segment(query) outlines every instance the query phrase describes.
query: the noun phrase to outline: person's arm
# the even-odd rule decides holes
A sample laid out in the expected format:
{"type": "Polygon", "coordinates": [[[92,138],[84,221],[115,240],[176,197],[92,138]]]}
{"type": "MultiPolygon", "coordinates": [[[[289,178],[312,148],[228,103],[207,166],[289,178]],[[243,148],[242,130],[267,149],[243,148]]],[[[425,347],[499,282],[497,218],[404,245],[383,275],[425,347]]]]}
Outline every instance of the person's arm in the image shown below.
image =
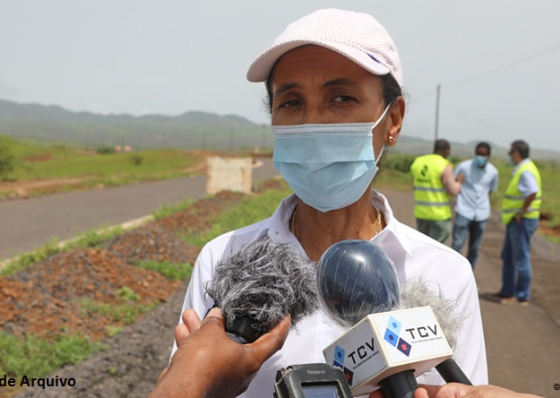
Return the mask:
{"type": "Polygon", "coordinates": [[[251,344],[240,344],[230,339],[225,332],[224,320],[220,308],[214,308],[208,314],[202,323],[195,311],[188,309],[183,314],[183,324],[177,325],[175,333],[178,347],[171,360],[170,364],[161,374],[149,398],[224,398],[235,397],[245,391],[256,373],[264,362],[282,347],[288,335],[291,324],[289,314],[278,325],[251,344]]]}
{"type": "Polygon", "coordinates": [[[497,191],[498,188],[499,176],[497,169],[494,168],[494,177],[492,180],[490,189],[490,193],[493,192],[497,191]]]}
{"type": "Polygon", "coordinates": [[[531,203],[536,197],[537,193],[535,191],[535,193],[528,195],[530,196],[525,197],[522,207],[516,215],[514,220],[518,223],[520,223],[521,222],[524,214],[527,210],[529,207],[531,203]]]}
{"type": "MultiPolygon", "coordinates": [[[[454,196],[458,195],[461,189],[461,183],[455,180],[452,169],[451,165],[448,164],[443,171],[441,175],[442,182],[445,189],[449,195],[454,196]]],[[[461,175],[463,174],[458,174],[458,179],[461,175]]],[[[464,175],[462,176],[463,180],[464,180],[464,175]]]]}
{"type": "Polygon", "coordinates": [[[456,181],[462,185],[464,182],[466,177],[465,168],[465,162],[463,162],[459,164],[455,170],[453,170],[453,174],[455,181],[456,181]]]}

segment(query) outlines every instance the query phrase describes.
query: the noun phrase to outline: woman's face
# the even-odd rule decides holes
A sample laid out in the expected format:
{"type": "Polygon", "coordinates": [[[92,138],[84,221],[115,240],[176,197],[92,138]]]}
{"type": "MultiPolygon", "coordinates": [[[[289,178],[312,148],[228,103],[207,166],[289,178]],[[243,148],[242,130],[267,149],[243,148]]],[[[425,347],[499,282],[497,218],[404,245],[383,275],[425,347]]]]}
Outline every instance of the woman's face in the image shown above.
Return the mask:
{"type": "MultiPolygon", "coordinates": [[[[271,112],[273,125],[289,125],[335,123],[364,123],[377,121],[384,111],[385,105],[382,99],[383,92],[382,83],[377,77],[340,54],[319,46],[306,45],[287,52],[276,63],[273,71],[271,88],[273,101],[271,112]]],[[[402,116],[404,112],[404,101],[400,98],[396,113],[398,114],[402,104],[402,113],[396,130],[393,112],[389,112],[382,122],[374,129],[373,142],[375,153],[379,154],[382,146],[386,144],[391,145],[395,142],[402,123],[402,116]],[[389,141],[389,134],[393,135],[393,140],[389,141]]]]}

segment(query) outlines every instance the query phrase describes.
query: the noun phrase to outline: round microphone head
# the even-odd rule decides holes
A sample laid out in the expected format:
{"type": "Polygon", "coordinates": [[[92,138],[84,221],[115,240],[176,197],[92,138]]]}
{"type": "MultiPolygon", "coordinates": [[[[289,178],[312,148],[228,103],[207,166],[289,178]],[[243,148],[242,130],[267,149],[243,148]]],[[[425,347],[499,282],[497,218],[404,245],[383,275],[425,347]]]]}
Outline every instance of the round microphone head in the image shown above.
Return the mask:
{"type": "Polygon", "coordinates": [[[319,261],[317,273],[317,284],[320,302],[335,321],[344,326],[352,326],[369,314],[389,311],[399,306],[399,286],[394,265],[385,252],[376,244],[369,241],[357,240],[346,240],[334,244],[324,252],[319,261]]]}

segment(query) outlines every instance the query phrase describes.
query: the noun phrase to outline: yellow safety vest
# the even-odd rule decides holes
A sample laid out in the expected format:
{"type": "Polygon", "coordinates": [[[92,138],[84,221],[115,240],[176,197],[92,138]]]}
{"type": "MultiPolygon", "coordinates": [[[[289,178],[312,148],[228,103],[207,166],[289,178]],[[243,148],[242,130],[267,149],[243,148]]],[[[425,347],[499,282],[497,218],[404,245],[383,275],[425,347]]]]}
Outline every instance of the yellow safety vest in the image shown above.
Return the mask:
{"type": "Polygon", "coordinates": [[[443,185],[441,174],[450,162],[439,154],[431,154],[417,157],[411,166],[411,172],[413,176],[414,201],[415,201],[414,213],[416,218],[426,220],[439,221],[451,219],[451,211],[449,205],[449,196],[443,185]]]}
{"type": "Polygon", "coordinates": [[[525,171],[529,171],[536,179],[538,187],[538,191],[536,197],[530,204],[523,216],[523,218],[527,218],[538,219],[540,215],[540,210],[542,193],[541,178],[540,174],[535,164],[529,160],[529,161],[520,166],[511,180],[506,190],[504,198],[502,202],[502,207],[501,214],[503,223],[508,224],[522,208],[525,199],[519,190],[518,187],[521,175],[525,171]]]}

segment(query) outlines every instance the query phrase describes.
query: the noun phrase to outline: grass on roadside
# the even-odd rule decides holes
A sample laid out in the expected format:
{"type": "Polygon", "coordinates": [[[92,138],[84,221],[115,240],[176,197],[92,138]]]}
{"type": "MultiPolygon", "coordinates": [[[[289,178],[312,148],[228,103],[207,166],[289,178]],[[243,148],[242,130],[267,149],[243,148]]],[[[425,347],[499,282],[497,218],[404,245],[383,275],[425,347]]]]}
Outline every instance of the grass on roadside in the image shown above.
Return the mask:
{"type": "Polygon", "coordinates": [[[93,312],[110,318],[115,322],[122,322],[126,325],[133,323],[138,315],[148,312],[157,306],[157,303],[154,303],[143,305],[135,303],[142,298],[131,288],[127,286],[124,286],[118,290],[116,297],[121,304],[116,304],[100,303],[88,298],[81,299],[79,303],[85,319],[87,316],[87,312],[93,312]]]}
{"type": "Polygon", "coordinates": [[[132,302],[124,302],[118,305],[97,302],[91,299],[81,299],[79,304],[83,312],[84,318],[86,318],[88,312],[93,312],[108,317],[115,322],[121,322],[127,325],[134,322],[138,315],[146,313],[157,307],[157,303],[153,303],[148,305],[142,305],[132,302]]]}
{"type": "MultiPolygon", "coordinates": [[[[100,186],[106,187],[128,185],[140,182],[162,180],[187,176],[193,174],[188,171],[200,159],[191,152],[179,149],[149,149],[132,152],[116,153],[110,148],[99,148],[95,149],[67,144],[51,144],[34,141],[12,139],[11,151],[15,159],[15,168],[7,176],[7,181],[58,180],[59,184],[42,187],[28,188],[25,193],[30,197],[39,196],[48,193],[74,191],[80,189],[89,189],[100,186]],[[100,149],[110,149],[107,151],[100,151],[100,149]]],[[[12,190],[0,190],[0,197],[8,197],[15,194],[12,190]]]]}
{"type": "Polygon", "coordinates": [[[38,179],[55,179],[85,176],[103,177],[102,181],[108,184],[119,179],[156,178],[161,175],[177,174],[197,161],[183,150],[175,149],[155,149],[124,153],[114,153],[100,154],[91,149],[60,145],[41,146],[21,140],[14,140],[13,149],[14,156],[26,167],[17,167],[11,176],[14,180],[23,181],[38,179]]]}
{"type": "Polygon", "coordinates": [[[192,199],[188,199],[188,200],[181,202],[177,204],[165,204],[154,210],[153,215],[156,220],[184,210],[188,208],[192,205],[194,201],[192,199]]]}
{"type": "Polygon", "coordinates": [[[282,199],[283,199],[292,192],[285,184],[284,189],[267,191],[259,196],[254,196],[244,197],[240,203],[234,208],[220,214],[212,223],[211,228],[207,231],[202,233],[190,232],[182,236],[184,240],[200,248],[210,240],[222,234],[232,230],[247,226],[271,216],[282,199]]]}
{"type": "Polygon", "coordinates": [[[164,261],[160,262],[152,260],[146,260],[144,261],[140,261],[137,265],[138,267],[155,271],[161,274],[165,277],[169,279],[176,280],[183,280],[187,279],[191,276],[192,270],[192,265],[187,263],[173,263],[164,261]]]}
{"type": "Polygon", "coordinates": [[[58,336],[55,341],[48,341],[42,338],[28,335],[24,338],[19,338],[7,333],[0,331],[0,371],[1,375],[15,376],[19,379],[24,375],[30,377],[40,377],[68,364],[78,364],[93,353],[103,348],[102,344],[98,342],[93,342],[86,338],[78,335],[68,336],[64,335],[58,336]]]}
{"type": "Polygon", "coordinates": [[[0,276],[7,276],[14,273],[31,266],[51,256],[61,252],[76,249],[94,248],[106,240],[119,235],[125,231],[120,227],[108,228],[92,230],[86,232],[64,245],[60,242],[58,238],[54,237],[46,244],[35,250],[22,254],[8,264],[2,269],[0,269],[0,276]]]}

